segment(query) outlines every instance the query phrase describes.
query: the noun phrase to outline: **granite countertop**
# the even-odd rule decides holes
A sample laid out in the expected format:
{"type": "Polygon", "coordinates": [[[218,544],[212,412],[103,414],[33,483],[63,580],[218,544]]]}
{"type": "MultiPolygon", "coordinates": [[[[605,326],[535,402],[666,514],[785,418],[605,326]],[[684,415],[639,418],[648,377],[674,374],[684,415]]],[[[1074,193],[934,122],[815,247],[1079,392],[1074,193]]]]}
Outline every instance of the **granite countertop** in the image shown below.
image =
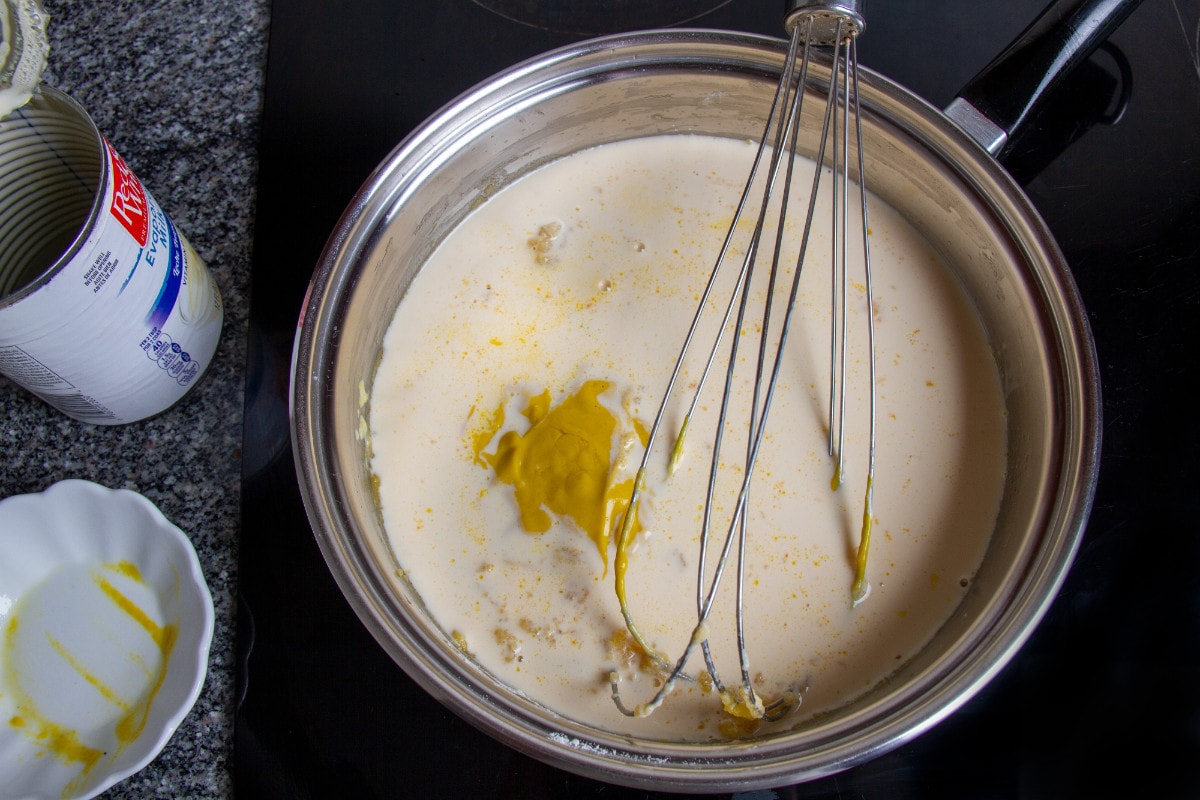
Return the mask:
{"type": "Polygon", "coordinates": [[[110,789],[105,798],[230,797],[234,711],[235,601],[239,523],[242,408],[258,142],[269,16],[269,0],[191,0],[187,4],[163,0],[42,0],[50,16],[51,62],[43,81],[75,97],[208,264],[224,296],[225,324],[217,354],[205,377],[179,404],[153,419],[123,426],[105,427],[76,423],[0,376],[0,497],[42,490],[61,479],[78,478],[142,493],[189,535],[197,551],[214,600],[216,621],[207,678],[198,701],[159,757],[144,770],[110,789]]]}

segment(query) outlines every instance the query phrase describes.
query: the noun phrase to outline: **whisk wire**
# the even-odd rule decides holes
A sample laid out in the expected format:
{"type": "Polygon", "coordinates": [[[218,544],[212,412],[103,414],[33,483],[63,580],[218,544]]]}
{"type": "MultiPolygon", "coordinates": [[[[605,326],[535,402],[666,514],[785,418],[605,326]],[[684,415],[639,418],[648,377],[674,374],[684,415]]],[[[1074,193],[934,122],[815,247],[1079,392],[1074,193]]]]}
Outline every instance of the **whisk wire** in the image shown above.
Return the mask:
{"type": "MultiPolygon", "coordinates": [[[[844,99],[840,126],[836,110],[839,93],[841,37],[836,42],[830,86],[831,137],[835,144],[833,151],[833,174],[842,176],[842,185],[835,179],[832,183],[832,204],[836,209],[840,203],[842,214],[831,214],[831,326],[830,343],[829,454],[836,457],[835,473],[831,484],[835,490],[840,485],[844,472],[843,456],[844,440],[846,341],[848,326],[847,299],[848,283],[846,260],[848,236],[847,214],[849,193],[848,158],[849,126],[849,90],[840,92],[844,99]],[[841,147],[837,147],[839,126],[842,133],[841,147]]],[[[839,34],[842,25],[839,21],[839,34]]]]}
{"type": "MultiPolygon", "coordinates": [[[[757,419],[765,419],[773,389],[763,398],[762,383],[766,370],[772,303],[770,299],[763,307],[756,370],[750,407],[742,486],[707,601],[697,606],[701,621],[706,621],[728,557],[730,543],[736,538],[738,548],[735,596],[735,626],[743,698],[753,698],[748,653],[745,644],[744,596],[745,592],[745,559],[748,530],[747,511],[751,480],[761,434],[757,419]]],[[[780,84],[784,91],[766,183],[765,197],[770,196],[777,181],[781,163],[785,165],[774,246],[766,291],[767,298],[774,298],[783,246],[785,222],[795,159],[782,157],[795,151],[809,60],[808,38],[804,37],[804,53],[788,111],[785,88],[793,84],[789,75],[780,84]]],[[[701,534],[698,579],[698,595],[703,595],[705,556],[710,538],[711,516],[719,469],[721,447],[735,381],[738,347],[748,309],[749,290],[770,205],[764,202],[761,206],[740,277],[737,320],[734,329],[740,333],[732,339],[721,406],[718,418],[701,534]]],[[[707,640],[702,645],[708,671],[718,692],[725,692],[707,640]]],[[[767,147],[765,136],[759,145],[760,153],[767,147]]],[[[735,228],[740,220],[736,215],[731,227],[735,228]]]]}
{"type": "MultiPolygon", "coordinates": [[[[734,222],[729,228],[702,293],[649,432],[640,464],[636,474],[628,508],[635,509],[645,488],[645,480],[654,445],[661,430],[688,353],[701,324],[704,313],[735,240],[737,225],[752,200],[753,188],[767,151],[765,135],[758,148],[746,184],[735,211],[734,222]]],[[[625,601],[624,577],[626,566],[624,556],[633,528],[633,513],[625,513],[617,537],[617,557],[614,569],[622,614],[631,635],[639,646],[661,665],[667,663],[643,638],[625,601]]],[[[673,472],[687,435],[690,421],[695,411],[704,386],[716,360],[720,344],[745,280],[739,279],[699,381],[690,406],[684,417],[674,445],[668,472],[673,472]]],[[[800,37],[792,36],[784,72],[773,101],[766,128],[767,133],[777,119],[787,99],[795,70],[796,58],[800,45],[800,37]]],[[[743,272],[749,268],[750,258],[743,258],[743,272]]],[[[806,57],[801,70],[806,72],[807,62],[806,57]]],[[[705,504],[707,513],[712,504],[705,504]]],[[[709,525],[706,517],[704,529],[709,525]]]]}
{"type": "MultiPolygon", "coordinates": [[[[621,699],[616,672],[611,675],[612,697],[619,710],[629,716],[644,716],[655,710],[672,690],[698,646],[702,651],[706,669],[727,710],[736,716],[776,720],[800,704],[800,689],[790,689],[766,705],[753,689],[746,639],[744,610],[750,486],[783,362],[783,352],[791,326],[813,224],[828,140],[832,142],[832,284],[829,427],[831,456],[836,449],[835,490],[842,481],[849,290],[848,268],[851,119],[857,144],[864,257],[869,261],[865,172],[859,116],[857,55],[855,37],[860,29],[837,18],[829,90],[809,201],[790,288],[784,301],[776,297],[783,259],[785,229],[809,62],[815,15],[808,15],[802,27],[789,19],[791,38],[785,67],[744,189],[679,354],[647,440],[629,506],[618,535],[617,591],[627,628],[636,642],[667,674],[651,700],[630,709],[621,699]],[[632,528],[633,511],[641,495],[654,442],[664,420],[690,348],[751,199],[768,148],[771,154],[755,224],[722,318],[674,444],[667,471],[673,473],[681,456],[684,439],[727,332],[732,328],[722,398],[716,426],[701,526],[696,589],[697,620],[683,653],[672,666],[643,640],[627,603],[624,580],[628,564],[624,554],[632,528]],[[781,193],[777,199],[778,217],[761,321],[740,488],[711,578],[707,566],[721,453],[736,380],[739,342],[745,336],[751,285],[781,164],[785,165],[781,193]],[[709,641],[708,622],[735,540],[737,544],[734,608],[740,685],[736,695],[728,692],[720,677],[709,641]],[[781,301],[784,309],[776,338],[772,337],[772,308],[781,301]],[[801,43],[804,47],[797,78],[796,65],[801,43]],[[836,110],[841,99],[841,121],[836,110]]],[[[865,596],[865,567],[870,528],[875,446],[875,372],[870,269],[865,269],[870,360],[870,452],[863,525],[852,592],[854,605],[865,596]]]]}
{"type": "Polygon", "coordinates": [[[849,43],[851,50],[850,64],[853,83],[853,96],[860,193],[860,206],[866,312],[866,325],[868,345],[868,383],[870,390],[868,401],[868,458],[863,517],[852,592],[852,603],[856,606],[867,598],[870,590],[866,572],[873,518],[873,499],[876,453],[877,412],[874,309],[869,236],[870,229],[867,201],[865,156],[863,149],[856,40],[852,39],[849,43]]]}

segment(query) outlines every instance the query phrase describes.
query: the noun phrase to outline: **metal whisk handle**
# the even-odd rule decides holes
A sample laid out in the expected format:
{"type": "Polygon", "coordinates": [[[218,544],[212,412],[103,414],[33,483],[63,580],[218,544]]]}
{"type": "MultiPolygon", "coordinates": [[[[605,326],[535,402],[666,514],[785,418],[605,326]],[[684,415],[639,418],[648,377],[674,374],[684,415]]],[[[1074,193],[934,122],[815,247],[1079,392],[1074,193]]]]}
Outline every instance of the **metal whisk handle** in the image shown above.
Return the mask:
{"type": "MultiPolygon", "coordinates": [[[[784,27],[790,36],[800,23],[811,18],[813,23],[810,31],[807,35],[808,43],[815,46],[831,46],[837,42],[839,27],[841,22],[842,36],[858,36],[865,27],[864,9],[866,0],[784,0],[786,9],[784,27]]],[[[801,35],[804,36],[805,29],[801,28],[801,35]]]]}

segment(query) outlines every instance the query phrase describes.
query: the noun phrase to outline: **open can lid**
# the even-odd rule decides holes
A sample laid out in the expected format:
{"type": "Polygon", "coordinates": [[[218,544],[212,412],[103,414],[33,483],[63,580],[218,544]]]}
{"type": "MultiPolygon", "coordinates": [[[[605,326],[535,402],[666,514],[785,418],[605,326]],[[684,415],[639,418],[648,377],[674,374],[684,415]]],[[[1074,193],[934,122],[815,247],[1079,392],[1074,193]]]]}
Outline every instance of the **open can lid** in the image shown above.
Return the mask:
{"type": "Polygon", "coordinates": [[[27,103],[38,84],[46,66],[49,49],[47,34],[48,17],[39,0],[0,0],[0,91],[0,119],[27,103]]]}

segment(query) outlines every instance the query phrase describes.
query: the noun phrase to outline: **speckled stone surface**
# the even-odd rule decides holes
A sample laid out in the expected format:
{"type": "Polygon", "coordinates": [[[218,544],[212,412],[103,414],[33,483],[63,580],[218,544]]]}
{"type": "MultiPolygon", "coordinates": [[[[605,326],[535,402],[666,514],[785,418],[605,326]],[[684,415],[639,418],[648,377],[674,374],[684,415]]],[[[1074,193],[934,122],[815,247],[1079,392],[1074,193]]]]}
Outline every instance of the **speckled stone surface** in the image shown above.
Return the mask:
{"type": "Polygon", "coordinates": [[[41,490],[61,479],[81,478],[142,493],[192,538],[215,602],[216,625],[207,678],[198,702],[160,756],[147,768],[104,793],[105,798],[223,798],[231,796],[237,547],[239,527],[241,421],[258,138],[269,16],[269,0],[140,0],[43,0],[50,17],[51,55],[45,82],[74,95],[209,265],[225,299],[225,326],[215,360],[202,381],[175,407],[148,421],[115,427],[100,427],[74,422],[0,377],[0,497],[41,490]]]}

